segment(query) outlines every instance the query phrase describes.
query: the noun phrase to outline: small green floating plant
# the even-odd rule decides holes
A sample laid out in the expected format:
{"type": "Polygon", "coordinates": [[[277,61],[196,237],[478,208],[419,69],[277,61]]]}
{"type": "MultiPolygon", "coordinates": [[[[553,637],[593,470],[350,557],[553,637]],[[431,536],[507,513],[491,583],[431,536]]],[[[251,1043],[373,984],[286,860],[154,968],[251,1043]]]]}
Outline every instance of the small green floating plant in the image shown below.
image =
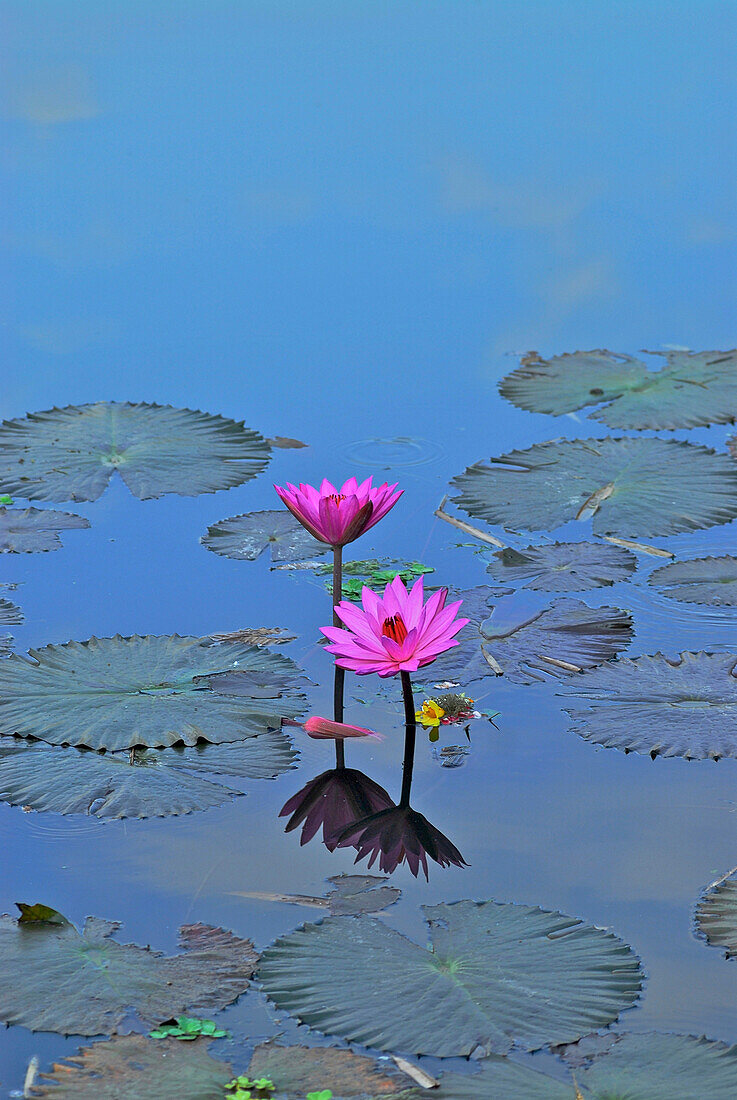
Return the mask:
{"type": "Polygon", "coordinates": [[[273,1081],[267,1077],[252,1079],[246,1075],[240,1075],[233,1079],[225,1086],[226,1092],[226,1100],[257,1100],[257,1098],[266,1098],[272,1095],[276,1087],[273,1081]]]}
{"type": "Polygon", "coordinates": [[[185,1040],[193,1040],[200,1036],[211,1038],[223,1038],[228,1037],[229,1033],[219,1027],[211,1020],[183,1016],[179,1016],[173,1024],[164,1024],[150,1032],[149,1036],[154,1039],[173,1038],[185,1040]]]}

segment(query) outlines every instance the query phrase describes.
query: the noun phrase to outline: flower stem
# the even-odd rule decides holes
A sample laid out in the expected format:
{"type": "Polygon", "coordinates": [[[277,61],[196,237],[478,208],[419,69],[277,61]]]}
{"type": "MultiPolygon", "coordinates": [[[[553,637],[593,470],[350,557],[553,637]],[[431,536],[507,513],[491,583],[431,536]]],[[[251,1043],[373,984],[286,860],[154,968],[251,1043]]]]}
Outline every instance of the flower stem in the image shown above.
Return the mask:
{"type": "MultiPolygon", "coordinates": [[[[344,690],[345,670],[334,663],[334,721],[343,723],[344,715],[344,690]]],[[[333,572],[332,595],[333,608],[342,600],[342,546],[333,546],[333,572]]],[[[336,761],[336,767],[341,768],[345,767],[345,755],[344,742],[336,739],[335,743],[336,761]]],[[[341,626],[341,622],[334,610],[333,611],[333,626],[341,626]]]]}
{"type": "Polygon", "coordinates": [[[410,675],[408,671],[400,670],[405,714],[405,739],[402,784],[399,806],[408,807],[413,771],[415,750],[416,728],[415,705],[410,675]]]}

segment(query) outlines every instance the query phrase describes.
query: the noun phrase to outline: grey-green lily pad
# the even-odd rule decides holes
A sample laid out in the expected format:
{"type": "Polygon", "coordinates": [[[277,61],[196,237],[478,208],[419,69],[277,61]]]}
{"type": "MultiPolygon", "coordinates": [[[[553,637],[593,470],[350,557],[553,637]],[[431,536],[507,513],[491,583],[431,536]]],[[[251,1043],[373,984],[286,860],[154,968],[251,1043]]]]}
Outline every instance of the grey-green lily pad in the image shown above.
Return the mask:
{"type": "Polygon", "coordinates": [[[523,358],[521,366],[504,378],[499,385],[500,393],[518,407],[531,411],[559,415],[594,405],[606,404],[588,415],[612,428],[633,429],[676,429],[731,422],[737,419],[737,351],[710,351],[695,353],[679,350],[648,353],[665,356],[666,365],[654,372],[634,357],[600,350],[561,355],[546,360],[533,352],[523,358]]]}
{"type": "Polygon", "coordinates": [[[70,814],[85,814],[102,820],[175,816],[216,807],[244,793],[213,777],[230,776],[248,779],[272,779],[294,766],[296,754],[282,731],[269,730],[230,744],[158,749],[138,749],[133,753],[103,753],[15,738],[0,739],[0,800],[34,810],[70,814]]]}
{"type": "Polygon", "coordinates": [[[452,483],[460,492],[455,502],[472,516],[494,524],[525,530],[552,530],[570,521],[592,519],[594,533],[624,537],[661,536],[691,531],[729,522],[737,516],[737,466],[728,456],[694,444],[656,438],[607,438],[580,440],[556,440],[535,445],[526,450],[518,450],[470,467],[452,483]]]}
{"type": "Polygon", "coordinates": [[[244,427],[243,423],[197,411],[143,403],[102,402],[47,410],[0,424],[0,490],[28,499],[53,502],[98,500],[116,470],[132,493],[141,499],[156,498],[171,492],[190,497],[239,485],[266,469],[271,448],[259,433],[244,427]]]}
{"type": "Polygon", "coordinates": [[[60,549],[62,545],[59,535],[60,531],[89,528],[89,521],[84,517],[51,509],[39,509],[32,507],[24,509],[13,509],[2,507],[0,511],[0,553],[31,553],[52,551],[60,549]]]}
{"type": "MultiPolygon", "coordinates": [[[[580,600],[561,598],[507,630],[495,632],[493,615],[482,620],[483,604],[472,595],[468,605],[464,602],[462,613],[474,611],[477,616],[459,635],[459,645],[437,659],[436,672],[464,683],[491,675],[503,675],[515,683],[529,684],[544,681],[547,675],[565,676],[610,660],[629,645],[634,634],[632,618],[628,612],[615,607],[592,608],[580,600]]],[[[486,610],[491,611],[492,605],[486,604],[486,610]]],[[[488,590],[481,585],[481,594],[488,590]]]]}
{"type": "MultiPolygon", "coordinates": [[[[20,608],[10,601],[0,597],[0,626],[13,625],[17,625],[23,622],[24,617],[20,608]]],[[[5,657],[10,653],[13,642],[12,636],[8,635],[0,636],[0,658],[5,657]]]]}
{"type": "Polygon", "coordinates": [[[213,1058],[208,1051],[209,1043],[201,1038],[185,1043],[174,1040],[153,1040],[141,1035],[127,1035],[97,1042],[81,1050],[66,1062],[54,1065],[50,1073],[42,1075],[39,1084],[30,1094],[38,1100],[224,1100],[225,1084],[234,1074],[231,1065],[213,1058]]]}
{"type": "Polygon", "coordinates": [[[236,891],[237,896],[298,905],[326,910],[332,915],[357,915],[382,911],[397,901],[402,893],[399,889],[389,884],[389,880],[383,876],[340,874],[327,879],[334,888],[324,896],[286,894],[269,892],[252,892],[236,891]]]}
{"type": "Polygon", "coordinates": [[[59,745],[66,744],[113,751],[139,746],[153,748],[207,741],[220,744],[242,740],[271,728],[279,728],[283,717],[295,718],[304,708],[305,699],[293,686],[285,687],[278,698],[253,698],[244,693],[231,697],[208,686],[208,677],[225,672],[284,674],[294,684],[302,674],[291,659],[258,646],[235,643],[212,644],[203,639],[176,636],[136,636],[125,638],[120,635],[29,650],[30,660],[14,654],[0,663],[0,733],[38,739],[59,745]]]}
{"type": "Polygon", "coordinates": [[[555,542],[517,550],[509,547],[492,554],[487,570],[497,581],[521,585],[527,589],[558,592],[590,590],[628,580],[636,568],[636,558],[629,550],[606,543],[577,542],[565,543],[555,542]]]}
{"type": "Polygon", "coordinates": [[[400,1100],[405,1097],[419,1097],[420,1091],[413,1088],[408,1091],[409,1079],[388,1068],[378,1066],[374,1059],[348,1050],[328,1047],[283,1046],[273,1041],[261,1044],[254,1049],[248,1073],[251,1079],[270,1078],[277,1086],[276,1096],[281,1100],[302,1100],[307,1094],[329,1089],[336,1100],[340,1098],[363,1100],[387,1096],[400,1100]]]}
{"type": "Polygon", "coordinates": [[[307,560],[319,557],[326,553],[329,547],[312,536],[291,513],[282,509],[255,512],[224,519],[209,527],[207,533],[200,540],[207,548],[223,556],[237,560],[254,561],[270,546],[272,561],[280,563],[307,560]]]}
{"type": "Polygon", "coordinates": [[[231,1004],[247,989],[258,958],[252,943],[222,929],[202,924],[182,926],[179,935],[184,954],[166,957],[148,947],[118,944],[112,937],[121,925],[95,917],[88,917],[81,933],[71,924],[32,923],[24,925],[7,915],[0,918],[0,968],[4,976],[0,992],[0,1020],[7,1024],[23,1026],[33,1030],[88,1036],[113,1034],[132,1010],[150,1026],[184,1014],[205,1015],[231,1004]]]}
{"type": "Polygon", "coordinates": [[[737,757],[737,655],[702,652],[684,652],[677,658],[669,658],[661,653],[630,658],[623,657],[580,674],[562,694],[577,696],[582,702],[565,708],[571,719],[571,729],[586,740],[607,747],[656,756],[680,756],[690,759],[737,757]]]}
{"type": "Polygon", "coordinates": [[[442,1078],[440,1087],[434,1094],[438,1100],[535,1100],[707,1100],[732,1100],[737,1094],[737,1047],[688,1035],[643,1033],[620,1035],[606,1052],[564,1080],[503,1058],[491,1058],[482,1065],[481,1072],[473,1075],[447,1075],[442,1078]]]}
{"type": "Polygon", "coordinates": [[[737,870],[733,870],[721,880],[709,888],[699,903],[696,914],[697,928],[710,946],[723,948],[727,958],[737,957],[737,870]]]}
{"type": "Polygon", "coordinates": [[[648,578],[649,584],[663,589],[664,595],[682,602],[704,604],[717,607],[737,607],[737,557],[725,555],[718,557],[706,557],[674,562],[653,571],[648,578]]]}
{"type": "Polygon", "coordinates": [[[629,947],[612,934],[572,918],[525,905],[462,901],[423,907],[430,929],[431,949],[421,947],[373,917],[331,917],[278,939],[263,955],[258,973],[267,994],[277,1005],[317,1030],[378,1049],[440,1056],[468,1055],[479,1048],[488,1053],[506,1053],[514,1043],[531,1050],[552,1042],[572,1041],[595,1028],[607,1026],[637,999],[642,977],[637,959],[629,947]]]}

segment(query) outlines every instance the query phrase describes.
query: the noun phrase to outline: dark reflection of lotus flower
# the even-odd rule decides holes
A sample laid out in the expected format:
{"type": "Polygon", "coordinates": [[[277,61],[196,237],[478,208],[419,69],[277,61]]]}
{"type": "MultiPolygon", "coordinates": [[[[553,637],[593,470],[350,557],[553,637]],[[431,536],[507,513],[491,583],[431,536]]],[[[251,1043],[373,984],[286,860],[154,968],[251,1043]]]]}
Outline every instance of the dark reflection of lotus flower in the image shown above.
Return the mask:
{"type": "Polygon", "coordinates": [[[292,815],[286,826],[286,832],[292,831],[302,825],[301,846],[310,841],[322,826],[324,843],[330,852],[336,848],[338,835],[361,820],[393,806],[393,802],[386,791],[361,771],[348,768],[337,768],[326,771],[308,782],[304,787],[287,801],[280,812],[280,817],[292,815]]]}
{"type": "Polygon", "coordinates": [[[400,863],[406,862],[412,874],[417,877],[421,865],[427,880],[428,876],[427,856],[443,867],[453,864],[460,867],[467,865],[459,850],[420,813],[404,803],[381,811],[368,818],[347,826],[337,838],[337,847],[355,847],[358,851],[356,862],[370,854],[369,869],[379,858],[379,869],[388,874],[392,873],[400,863]]]}

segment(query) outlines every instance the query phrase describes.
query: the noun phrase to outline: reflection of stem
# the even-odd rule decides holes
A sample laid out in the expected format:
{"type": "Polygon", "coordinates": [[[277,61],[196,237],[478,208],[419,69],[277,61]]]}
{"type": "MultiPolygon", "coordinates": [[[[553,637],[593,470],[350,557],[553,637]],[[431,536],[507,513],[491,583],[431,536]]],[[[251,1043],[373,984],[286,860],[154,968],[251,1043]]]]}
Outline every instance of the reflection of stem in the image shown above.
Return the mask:
{"type": "Polygon", "coordinates": [[[136,747],[132,746],[129,750],[129,765],[134,765],[136,760],[136,747]]]}
{"type": "MultiPolygon", "coordinates": [[[[343,723],[344,715],[344,688],[345,670],[337,665],[337,661],[334,666],[334,721],[343,723]]],[[[332,595],[333,609],[342,600],[342,546],[333,546],[333,572],[332,595]]],[[[335,743],[336,759],[336,767],[341,768],[345,766],[345,757],[344,742],[336,739],[335,743]]],[[[340,627],[342,624],[334,609],[333,612],[333,625],[340,627]]]]}
{"type": "Polygon", "coordinates": [[[405,741],[403,767],[402,787],[399,806],[408,807],[412,780],[415,749],[416,729],[415,704],[411,680],[409,672],[400,670],[405,714],[405,741]]]}

